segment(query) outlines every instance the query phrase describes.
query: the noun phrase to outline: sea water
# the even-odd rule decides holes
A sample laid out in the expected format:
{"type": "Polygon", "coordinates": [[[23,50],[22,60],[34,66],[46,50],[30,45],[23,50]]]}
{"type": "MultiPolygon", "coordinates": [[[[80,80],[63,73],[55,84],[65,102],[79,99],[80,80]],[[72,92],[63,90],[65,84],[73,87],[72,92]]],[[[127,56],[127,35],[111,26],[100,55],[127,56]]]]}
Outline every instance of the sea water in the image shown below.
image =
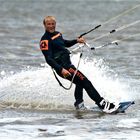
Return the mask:
{"type": "MultiPolygon", "coordinates": [[[[103,24],[110,19],[118,15],[124,11],[140,4],[139,0],[124,0],[126,1],[118,0],[70,0],[72,1],[64,0],[24,0],[20,1],[16,0],[1,0],[0,3],[0,139],[11,140],[17,139],[21,140],[24,139],[28,140],[32,139],[41,140],[69,140],[73,139],[78,140],[125,140],[140,139],[139,130],[140,132],[140,113],[139,108],[140,94],[139,96],[140,88],[139,72],[140,70],[140,58],[139,35],[120,42],[118,46],[114,45],[107,46],[99,49],[91,50],[87,47],[83,47],[83,56],[80,62],[79,70],[83,72],[93,84],[100,94],[108,100],[114,102],[126,101],[131,100],[135,100],[135,104],[127,110],[125,114],[111,115],[102,113],[98,111],[92,112],[88,111],[78,112],[73,108],[74,100],[74,92],[75,84],[68,92],[61,87],[60,87],[55,78],[50,67],[45,62],[45,60],[39,48],[39,41],[44,32],[44,29],[42,23],[44,16],[53,15],[57,18],[57,30],[63,33],[63,37],[67,39],[74,39],[84,32],[89,30],[100,24],[103,24]]],[[[130,27],[96,41],[92,41],[96,38],[112,30],[133,22],[139,20],[140,7],[121,17],[112,21],[100,28],[85,36],[87,41],[91,47],[96,47],[117,39],[122,39],[130,35],[136,34],[140,32],[140,24],[130,27]]],[[[81,50],[80,48],[73,54],[71,54],[71,58],[74,65],[77,67],[81,50]]],[[[95,103],[88,97],[86,92],[84,90],[84,97],[85,105],[96,107],[95,103]]],[[[58,77],[67,88],[70,84],[70,82],[58,77]]],[[[78,46],[78,44],[69,49],[72,50],[78,46]]]]}

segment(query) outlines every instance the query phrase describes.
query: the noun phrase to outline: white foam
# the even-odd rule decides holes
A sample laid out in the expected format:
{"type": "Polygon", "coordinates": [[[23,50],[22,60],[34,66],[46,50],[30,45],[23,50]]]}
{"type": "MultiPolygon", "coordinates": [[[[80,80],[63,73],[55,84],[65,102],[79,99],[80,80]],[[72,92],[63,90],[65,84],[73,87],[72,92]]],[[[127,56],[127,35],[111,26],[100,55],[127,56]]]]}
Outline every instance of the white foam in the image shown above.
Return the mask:
{"type": "Polygon", "coordinates": [[[139,126],[139,122],[140,120],[136,118],[133,118],[129,119],[123,119],[119,121],[117,127],[126,128],[132,128],[137,126],[138,124],[139,126]]]}
{"type": "MultiPolygon", "coordinates": [[[[112,70],[109,67],[102,59],[96,60],[98,59],[92,59],[92,61],[82,60],[80,65],[79,69],[84,72],[87,77],[91,80],[94,86],[99,92],[102,95],[108,99],[116,101],[119,101],[130,100],[135,97],[135,94],[132,88],[132,87],[129,86],[129,82],[128,80],[124,80],[127,81],[124,83],[124,81],[123,77],[121,78],[112,70]],[[132,94],[133,91],[133,96],[132,94]]],[[[73,58],[76,60],[77,60],[77,58],[73,58]]]]}

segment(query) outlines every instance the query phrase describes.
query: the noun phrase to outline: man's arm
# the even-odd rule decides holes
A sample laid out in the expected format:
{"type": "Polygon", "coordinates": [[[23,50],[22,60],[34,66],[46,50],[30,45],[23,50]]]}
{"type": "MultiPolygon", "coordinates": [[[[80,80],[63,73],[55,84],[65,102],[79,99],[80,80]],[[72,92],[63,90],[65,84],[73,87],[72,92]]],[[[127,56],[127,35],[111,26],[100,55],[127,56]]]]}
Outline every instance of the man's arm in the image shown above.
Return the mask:
{"type": "Polygon", "coordinates": [[[57,63],[53,58],[52,55],[51,43],[47,40],[42,40],[40,43],[40,48],[45,57],[47,63],[53,68],[57,71],[60,72],[62,71],[62,67],[58,64],[57,63]]]}
{"type": "Polygon", "coordinates": [[[75,40],[64,40],[65,45],[66,47],[70,47],[76,44],[77,42],[76,38],[75,40]]]}
{"type": "Polygon", "coordinates": [[[78,38],[74,40],[64,40],[65,45],[66,47],[70,47],[76,44],[77,43],[85,43],[85,39],[82,37],[80,38],[78,38]]]}

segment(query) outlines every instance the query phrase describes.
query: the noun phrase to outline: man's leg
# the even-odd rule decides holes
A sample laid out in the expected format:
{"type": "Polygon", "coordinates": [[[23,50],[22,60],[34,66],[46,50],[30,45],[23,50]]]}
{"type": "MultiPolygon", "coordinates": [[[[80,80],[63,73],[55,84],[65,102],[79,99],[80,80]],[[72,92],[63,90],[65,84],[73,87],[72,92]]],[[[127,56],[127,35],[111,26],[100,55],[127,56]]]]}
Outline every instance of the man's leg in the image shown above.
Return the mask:
{"type": "MultiPolygon", "coordinates": [[[[78,70],[74,78],[73,84],[74,82],[79,90],[83,90],[83,88],[85,89],[91,99],[95,101],[97,105],[98,104],[103,99],[97,91],[92,84],[86,77],[87,76],[85,76],[78,70]]],[[[73,66],[72,66],[68,69],[71,74],[72,75],[66,78],[69,80],[71,80],[75,72],[76,68],[73,66]]],[[[78,95],[78,93],[76,93],[77,97],[78,95]]],[[[78,90],[76,91],[78,92],[78,90]]]]}
{"type": "Polygon", "coordinates": [[[74,97],[75,95],[75,100],[76,100],[74,104],[76,106],[81,103],[83,102],[83,88],[77,84],[75,88],[74,97]]]}
{"type": "MultiPolygon", "coordinates": [[[[79,71],[77,71],[77,72],[74,79],[73,83],[80,85],[81,87],[85,89],[89,96],[104,112],[109,113],[110,113],[118,109],[119,105],[114,105],[114,104],[107,101],[102,97],[100,95],[96,89],[94,87],[90,81],[79,71]]],[[[68,69],[69,71],[73,75],[75,70],[77,70],[73,67],[72,67],[68,69]]],[[[72,76],[66,78],[69,80],[72,79],[72,76]]]]}

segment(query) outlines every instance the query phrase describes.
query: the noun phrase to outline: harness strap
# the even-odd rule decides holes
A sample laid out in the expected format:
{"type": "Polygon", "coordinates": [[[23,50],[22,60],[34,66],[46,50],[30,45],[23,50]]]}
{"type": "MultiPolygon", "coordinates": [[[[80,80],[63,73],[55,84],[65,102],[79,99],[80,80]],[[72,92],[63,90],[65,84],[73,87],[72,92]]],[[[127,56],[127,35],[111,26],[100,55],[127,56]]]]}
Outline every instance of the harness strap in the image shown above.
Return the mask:
{"type": "Polygon", "coordinates": [[[71,87],[68,88],[64,86],[63,85],[58,78],[54,70],[53,71],[53,67],[52,69],[53,73],[56,79],[60,86],[64,88],[66,90],[70,90],[71,87]]]}
{"type": "Polygon", "coordinates": [[[77,67],[72,78],[71,83],[69,87],[65,87],[60,81],[57,76],[54,70],[53,71],[53,67],[52,70],[54,75],[60,86],[64,88],[66,90],[70,90],[72,86],[73,82],[74,79],[77,73],[80,63],[81,57],[82,57],[82,53],[81,51],[80,56],[77,67]]]}

